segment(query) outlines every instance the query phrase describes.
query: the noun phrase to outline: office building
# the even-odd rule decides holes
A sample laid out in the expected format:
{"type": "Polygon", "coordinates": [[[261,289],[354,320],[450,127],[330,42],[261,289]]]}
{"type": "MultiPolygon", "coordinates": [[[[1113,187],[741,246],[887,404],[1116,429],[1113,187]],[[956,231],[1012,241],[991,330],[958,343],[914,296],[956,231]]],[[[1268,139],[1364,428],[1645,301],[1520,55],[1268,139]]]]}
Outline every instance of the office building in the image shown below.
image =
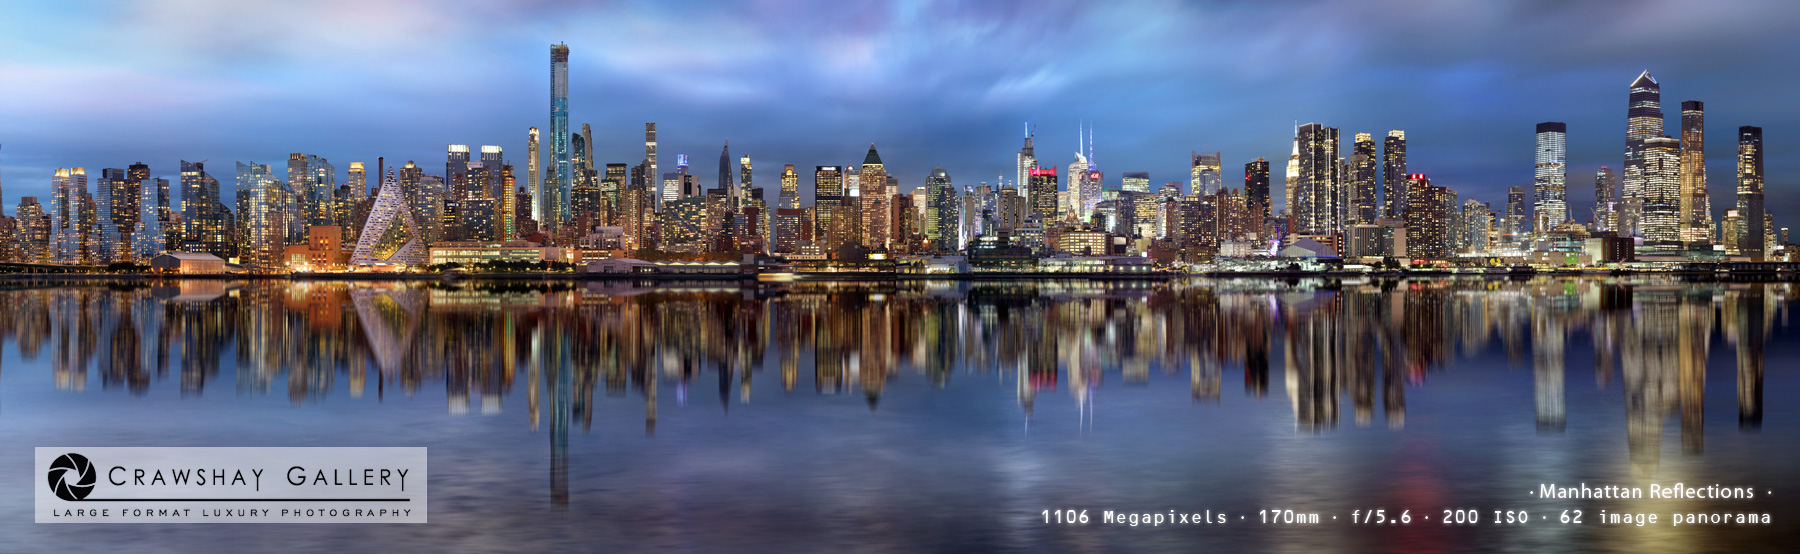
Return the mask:
{"type": "Polygon", "coordinates": [[[1534,179],[1534,192],[1535,230],[1540,233],[1549,232],[1568,220],[1566,195],[1567,173],[1566,124],[1561,122],[1545,122],[1537,124],[1536,135],[1536,149],[1534,179]]]}
{"type": "Polygon", "coordinates": [[[1682,106],[1679,162],[1680,212],[1680,238],[1685,243],[1710,243],[1713,232],[1713,227],[1704,158],[1704,104],[1699,101],[1683,101],[1682,106]]]}
{"type": "Polygon", "coordinates": [[[1753,261],[1764,261],[1767,255],[1766,248],[1767,220],[1764,203],[1764,164],[1762,128],[1753,126],[1741,126],[1738,131],[1737,168],[1737,210],[1744,223],[1738,248],[1741,254],[1748,257],[1753,261]]]}
{"type": "Polygon", "coordinates": [[[1680,212],[1681,200],[1679,180],[1679,140],[1665,136],[1659,136],[1640,141],[1642,158],[1639,162],[1638,177],[1642,193],[1641,198],[1640,220],[1641,236],[1648,242],[1674,243],[1680,241],[1680,212]]]}
{"type": "Polygon", "coordinates": [[[1645,70],[1629,87],[1626,151],[1623,169],[1620,224],[1621,236],[1644,236],[1643,224],[1640,220],[1646,207],[1646,141],[1663,136],[1664,124],[1660,101],[1660,84],[1645,70]]]}

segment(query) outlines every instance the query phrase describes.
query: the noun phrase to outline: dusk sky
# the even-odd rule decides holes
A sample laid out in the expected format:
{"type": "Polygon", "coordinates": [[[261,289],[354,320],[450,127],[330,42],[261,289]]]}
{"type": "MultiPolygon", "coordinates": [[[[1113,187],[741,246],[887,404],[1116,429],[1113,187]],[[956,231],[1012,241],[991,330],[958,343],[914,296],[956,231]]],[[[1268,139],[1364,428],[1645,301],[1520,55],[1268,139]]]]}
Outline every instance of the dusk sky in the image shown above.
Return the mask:
{"type": "Polygon", "coordinates": [[[1735,131],[1739,125],[1763,126],[1767,148],[1767,204],[1781,227],[1800,211],[1800,161],[1789,155],[1797,140],[1800,1],[1640,1],[1072,2],[444,2],[171,0],[135,2],[0,2],[0,175],[8,215],[23,195],[47,196],[55,167],[120,168],[142,160],[158,175],[176,179],[179,159],[202,160],[229,187],[234,160],[282,165],[291,151],[325,156],[343,173],[351,161],[413,161],[441,175],[446,143],[501,145],[523,176],[527,127],[548,128],[549,45],[565,41],[571,50],[571,128],[592,124],[597,163],[640,161],[644,122],[659,123],[662,166],[687,153],[705,185],[714,180],[721,143],[729,138],[733,156],[749,155],[772,202],[782,163],[799,167],[808,204],[811,166],[859,162],[871,141],[907,190],[940,163],[961,187],[1010,175],[1025,123],[1035,124],[1040,163],[1063,168],[1072,159],[1081,122],[1094,126],[1096,160],[1113,189],[1124,171],[1149,171],[1153,183],[1186,179],[1189,151],[1221,151],[1228,176],[1259,155],[1271,160],[1279,184],[1295,121],[1340,127],[1346,155],[1355,132],[1407,131],[1411,170],[1500,209],[1506,187],[1530,184],[1535,123],[1568,122],[1571,216],[1588,221],[1595,168],[1623,163],[1627,85],[1646,68],[1661,82],[1667,131],[1677,135],[1681,100],[1706,102],[1709,175],[1715,213],[1733,207],[1735,131]]]}

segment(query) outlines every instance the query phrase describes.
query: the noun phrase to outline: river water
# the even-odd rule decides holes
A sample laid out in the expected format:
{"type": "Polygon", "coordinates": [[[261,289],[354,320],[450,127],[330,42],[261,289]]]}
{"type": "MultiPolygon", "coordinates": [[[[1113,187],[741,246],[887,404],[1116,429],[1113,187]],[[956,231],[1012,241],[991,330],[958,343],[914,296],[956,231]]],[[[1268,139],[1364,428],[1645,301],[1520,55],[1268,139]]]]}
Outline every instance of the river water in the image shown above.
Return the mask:
{"type": "Polygon", "coordinates": [[[1800,426],[1786,400],[1799,396],[1800,341],[1790,322],[1792,283],[1714,283],[1647,276],[1555,279],[804,282],[777,284],[622,282],[0,281],[0,551],[535,551],[902,552],[935,551],[1630,552],[1785,551],[1800,539],[1800,426]],[[35,446],[421,446],[429,448],[430,524],[33,524],[32,489],[45,484],[31,457],[35,446]],[[1542,484],[1751,486],[1752,500],[1557,500],[1537,496],[1542,484]],[[1217,525],[1105,525],[1102,514],[1175,512],[1224,517],[1217,525]],[[1772,525],[1668,525],[1678,513],[1770,513],[1772,525]],[[1658,525],[1602,524],[1600,512],[1660,514],[1658,525]],[[1409,524],[1357,525],[1352,515],[1378,509],[1409,524]],[[1480,525],[1444,525],[1445,510],[1477,510],[1480,525]],[[1056,523],[1051,510],[1087,511],[1088,524],[1056,523]],[[1527,523],[1494,524],[1496,509],[1527,523]],[[1576,509],[1586,514],[1582,525],[1558,521],[1576,509]]]}

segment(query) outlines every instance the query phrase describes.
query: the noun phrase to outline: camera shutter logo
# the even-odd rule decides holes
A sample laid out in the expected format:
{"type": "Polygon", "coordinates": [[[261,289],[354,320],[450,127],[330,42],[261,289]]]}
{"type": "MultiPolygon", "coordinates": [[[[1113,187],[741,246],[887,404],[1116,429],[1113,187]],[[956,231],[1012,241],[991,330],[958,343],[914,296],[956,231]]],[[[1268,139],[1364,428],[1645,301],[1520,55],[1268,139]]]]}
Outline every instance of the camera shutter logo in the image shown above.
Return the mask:
{"type": "Polygon", "coordinates": [[[92,490],[96,483],[96,473],[90,461],[79,453],[66,453],[52,462],[48,472],[48,484],[56,496],[66,501],[76,501],[85,498],[92,490]]]}

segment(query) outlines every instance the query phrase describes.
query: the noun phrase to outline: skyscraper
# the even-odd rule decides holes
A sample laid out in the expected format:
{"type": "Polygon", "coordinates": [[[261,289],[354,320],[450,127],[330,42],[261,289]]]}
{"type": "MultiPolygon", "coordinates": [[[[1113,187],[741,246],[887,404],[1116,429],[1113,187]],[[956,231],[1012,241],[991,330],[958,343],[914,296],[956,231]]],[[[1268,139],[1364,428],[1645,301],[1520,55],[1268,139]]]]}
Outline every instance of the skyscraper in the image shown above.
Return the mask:
{"type": "Polygon", "coordinates": [[[742,192],[739,196],[739,202],[746,205],[752,203],[744,196],[749,193],[750,189],[754,188],[752,177],[753,167],[749,156],[745,155],[740,157],[738,165],[739,173],[739,187],[742,192]]]}
{"type": "Polygon", "coordinates": [[[527,176],[529,193],[533,204],[530,208],[534,220],[543,221],[548,219],[549,214],[546,210],[547,205],[544,201],[543,176],[540,164],[540,153],[539,130],[535,127],[528,128],[527,176]]]}
{"type": "Polygon", "coordinates": [[[1346,205],[1344,211],[1347,217],[1343,224],[1346,228],[1351,225],[1372,224],[1380,217],[1381,208],[1378,196],[1375,144],[1370,133],[1356,133],[1352,153],[1345,165],[1345,189],[1347,193],[1346,205]]]}
{"type": "Polygon", "coordinates": [[[351,162],[348,169],[348,183],[354,195],[351,199],[358,200],[367,196],[370,192],[367,185],[366,170],[363,162],[351,162]]]}
{"type": "Polygon", "coordinates": [[[570,208],[568,204],[573,179],[571,163],[570,132],[568,121],[568,65],[569,49],[564,43],[551,46],[551,91],[550,108],[551,122],[549,131],[553,142],[552,150],[555,179],[550,193],[538,196],[550,207],[540,223],[550,231],[560,230],[563,223],[570,219],[570,208]]]}
{"type": "Polygon", "coordinates": [[[188,162],[183,159],[181,163],[182,185],[182,222],[184,227],[182,249],[191,252],[206,252],[225,259],[236,257],[235,244],[232,240],[234,224],[233,213],[223,204],[218,181],[205,171],[204,162],[188,162]]]}
{"type": "Polygon", "coordinates": [[[1640,220],[1646,201],[1645,141],[1663,136],[1663,116],[1660,106],[1660,84],[1645,70],[1629,87],[1626,151],[1623,170],[1622,205],[1620,222],[1621,236],[1645,236],[1640,220]]]}
{"type": "Polygon", "coordinates": [[[816,243],[825,245],[828,250],[834,250],[842,243],[845,224],[841,212],[844,189],[842,169],[838,166],[816,166],[814,175],[815,187],[815,221],[814,230],[816,243]]]}
{"type": "Polygon", "coordinates": [[[130,227],[120,228],[120,218],[115,217],[115,193],[127,189],[128,185],[124,170],[115,168],[102,169],[100,180],[93,195],[96,215],[95,222],[89,229],[89,263],[95,265],[109,264],[120,260],[119,256],[127,251],[121,247],[124,237],[129,235],[130,227]]]}
{"type": "Polygon", "coordinates": [[[458,201],[472,197],[471,190],[474,186],[469,183],[468,174],[471,158],[469,146],[464,144],[450,144],[447,148],[446,171],[444,177],[449,189],[449,200],[458,201]]]}
{"type": "Polygon", "coordinates": [[[147,265],[148,260],[167,251],[167,239],[165,235],[165,227],[167,219],[167,205],[159,206],[159,195],[162,199],[162,203],[166,204],[166,179],[153,179],[148,177],[148,168],[141,163],[133,165],[129,171],[134,172],[141,166],[146,177],[140,180],[141,189],[140,212],[137,224],[132,235],[131,247],[134,261],[147,265]]]}
{"type": "Polygon", "coordinates": [[[1619,213],[1618,204],[1619,194],[1616,176],[1609,167],[1603,166],[1596,171],[1594,219],[1596,230],[1619,232],[1619,213]]]}
{"type": "Polygon", "coordinates": [[[729,152],[729,143],[727,139],[723,146],[719,163],[719,170],[718,189],[726,191],[733,206],[741,198],[741,194],[736,185],[733,176],[733,170],[729,152]]]}
{"type": "MultiPolygon", "coordinates": [[[[236,184],[239,203],[240,252],[244,262],[267,269],[272,269],[282,265],[281,255],[288,238],[288,217],[311,217],[307,214],[289,214],[285,209],[287,191],[272,173],[269,165],[263,164],[236,162],[236,184]]],[[[296,153],[290,156],[289,171],[290,176],[295,174],[296,155],[303,166],[305,157],[296,153]]]]}
{"type": "Polygon", "coordinates": [[[480,160],[487,170],[487,181],[483,183],[470,183],[471,188],[481,187],[478,195],[471,192],[471,196],[499,200],[507,189],[503,188],[502,182],[504,176],[500,170],[505,164],[503,151],[502,147],[495,145],[482,145],[480,149],[480,160]]]}
{"type": "Polygon", "coordinates": [[[1130,192],[1149,193],[1150,178],[1148,172],[1123,172],[1121,175],[1121,190],[1130,192]]]}
{"type": "Polygon", "coordinates": [[[1030,215],[1046,227],[1055,220],[1057,211],[1056,198],[1058,187],[1057,169],[1053,166],[1046,168],[1035,168],[1029,171],[1028,180],[1028,188],[1030,192],[1026,200],[1030,215]]]}
{"type": "Polygon", "coordinates": [[[1391,130],[1384,140],[1382,201],[1385,217],[1399,220],[1403,214],[1407,195],[1404,188],[1408,179],[1405,130],[1391,130]]]}
{"type": "Polygon", "coordinates": [[[66,264],[86,264],[89,227],[82,222],[81,211],[84,200],[89,200],[85,167],[71,168],[59,168],[53,173],[52,194],[52,206],[49,214],[51,226],[49,236],[50,254],[54,262],[66,264]]]}
{"type": "Polygon", "coordinates": [[[885,193],[887,178],[885,167],[872,142],[860,169],[860,189],[862,244],[873,251],[887,248],[889,237],[889,224],[887,220],[889,202],[885,193]]]}
{"type": "Polygon", "coordinates": [[[645,176],[650,189],[656,199],[656,207],[660,210],[662,195],[661,191],[657,189],[655,181],[658,175],[657,150],[658,143],[657,138],[657,124],[653,122],[646,122],[645,127],[645,176]]]}
{"type": "Polygon", "coordinates": [[[958,195],[950,177],[940,165],[933,170],[928,177],[926,187],[927,199],[925,232],[938,252],[955,252],[960,250],[960,239],[958,231],[958,195]]]}
{"type": "Polygon", "coordinates": [[[1260,157],[1245,166],[1244,188],[1252,218],[1252,232],[1262,233],[1267,221],[1272,214],[1272,207],[1270,201],[1270,163],[1264,158],[1260,157]]]}
{"type": "Polygon", "coordinates": [[[1016,185],[1023,188],[1029,176],[1029,170],[1038,167],[1033,145],[1034,131],[1033,127],[1027,122],[1024,129],[1025,133],[1023,146],[1016,156],[1016,185]]]}
{"type": "Polygon", "coordinates": [[[1737,173],[1738,177],[1737,196],[1737,207],[1741,217],[1745,222],[1745,231],[1739,245],[1740,252],[1754,261],[1764,261],[1766,255],[1765,248],[1767,233],[1764,200],[1764,174],[1762,128],[1753,126],[1741,126],[1738,133],[1737,173]]]}
{"type": "Polygon", "coordinates": [[[778,203],[778,208],[794,210],[800,209],[798,186],[798,176],[793,164],[785,164],[780,179],[780,187],[778,203]]]}
{"type": "Polygon", "coordinates": [[[1545,122],[1537,124],[1534,182],[1534,192],[1535,230],[1541,233],[1550,231],[1568,219],[1566,195],[1567,175],[1566,124],[1562,122],[1545,122]]]}
{"type": "Polygon", "coordinates": [[[1414,258],[1429,259],[1444,259],[1451,255],[1450,239],[1451,217],[1455,210],[1455,193],[1446,188],[1430,185],[1428,180],[1423,174],[1413,174],[1405,189],[1410,197],[1407,201],[1405,217],[1407,255],[1414,258]]]}
{"type": "Polygon", "coordinates": [[[1642,190],[1640,224],[1645,241],[1676,242],[1680,240],[1680,212],[1681,200],[1679,180],[1679,140],[1666,136],[1658,136],[1641,141],[1641,151],[1643,159],[1639,160],[1640,178],[1642,190]]]}
{"type": "Polygon", "coordinates": [[[1517,240],[1528,230],[1530,221],[1531,191],[1528,187],[1517,186],[1508,188],[1508,196],[1505,208],[1504,230],[1507,240],[1517,240]]]}
{"type": "Polygon", "coordinates": [[[1203,196],[1214,194],[1222,187],[1221,162],[1221,153],[1200,153],[1190,152],[1191,163],[1190,170],[1190,191],[1203,196]]]}
{"type": "Polygon", "coordinates": [[[513,192],[516,187],[514,168],[510,163],[501,166],[498,189],[500,209],[500,240],[512,240],[518,237],[519,217],[519,208],[517,202],[517,194],[513,192]]]}
{"type": "Polygon", "coordinates": [[[1339,129],[1313,123],[1300,126],[1296,139],[1298,150],[1298,189],[1295,199],[1295,229],[1295,233],[1324,235],[1340,232],[1342,222],[1340,218],[1342,202],[1339,157],[1339,129]]]}
{"type": "Polygon", "coordinates": [[[1680,146],[1680,237],[1684,243],[1710,243],[1712,235],[1712,221],[1704,159],[1704,104],[1699,101],[1683,101],[1682,106],[1680,146]]]}

